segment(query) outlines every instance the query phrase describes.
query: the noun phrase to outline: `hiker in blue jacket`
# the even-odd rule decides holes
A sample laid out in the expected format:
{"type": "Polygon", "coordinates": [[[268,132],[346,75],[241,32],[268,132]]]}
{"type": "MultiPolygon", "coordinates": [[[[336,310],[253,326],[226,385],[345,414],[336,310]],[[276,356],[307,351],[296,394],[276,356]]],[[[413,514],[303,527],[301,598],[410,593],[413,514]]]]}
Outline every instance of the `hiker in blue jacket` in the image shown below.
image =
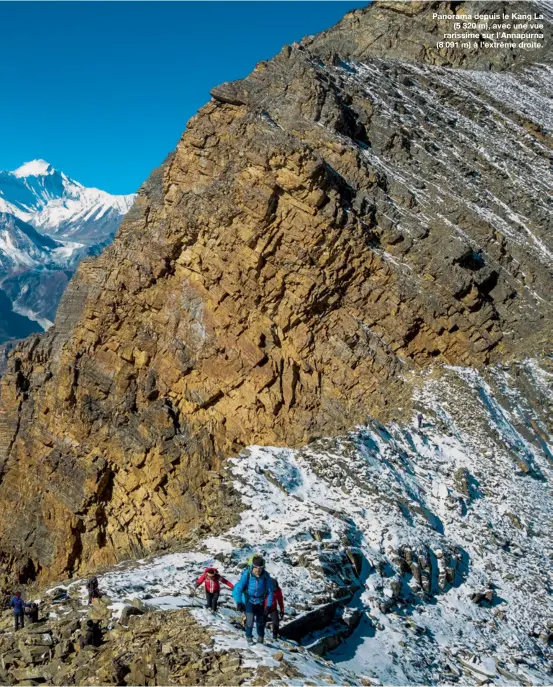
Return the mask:
{"type": "Polygon", "coordinates": [[[238,583],[234,586],[233,597],[237,605],[237,610],[246,612],[246,637],[248,644],[253,644],[253,627],[255,622],[257,629],[257,642],[263,645],[265,628],[265,600],[270,608],[273,598],[273,586],[271,578],[265,569],[265,561],[261,556],[257,555],[252,558],[252,564],[245,569],[238,583]]]}
{"type": "Polygon", "coordinates": [[[15,595],[10,602],[10,606],[13,610],[15,625],[15,631],[18,631],[19,628],[24,628],[24,616],[25,608],[28,604],[21,598],[21,593],[17,591],[15,595]]]}

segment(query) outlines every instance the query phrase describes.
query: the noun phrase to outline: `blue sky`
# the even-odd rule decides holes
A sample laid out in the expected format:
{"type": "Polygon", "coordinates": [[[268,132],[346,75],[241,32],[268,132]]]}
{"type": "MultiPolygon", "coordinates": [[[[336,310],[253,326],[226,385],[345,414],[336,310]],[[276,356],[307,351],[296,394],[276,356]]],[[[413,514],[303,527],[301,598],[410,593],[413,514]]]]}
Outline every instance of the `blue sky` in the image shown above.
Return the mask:
{"type": "Polygon", "coordinates": [[[366,6],[367,2],[334,2],[0,2],[0,169],[13,169],[30,159],[43,158],[87,186],[96,186],[113,193],[133,193],[176,144],[189,118],[209,99],[209,90],[218,83],[245,77],[260,60],[272,57],[283,45],[330,27],[351,9],[366,6]]]}

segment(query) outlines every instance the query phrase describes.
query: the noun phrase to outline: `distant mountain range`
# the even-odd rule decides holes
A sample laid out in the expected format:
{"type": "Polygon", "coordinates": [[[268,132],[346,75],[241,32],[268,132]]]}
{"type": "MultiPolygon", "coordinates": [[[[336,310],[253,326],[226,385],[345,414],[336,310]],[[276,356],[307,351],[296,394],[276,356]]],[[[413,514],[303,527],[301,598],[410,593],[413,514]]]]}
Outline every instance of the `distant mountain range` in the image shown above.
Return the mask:
{"type": "Polygon", "coordinates": [[[136,195],[113,195],[95,188],[88,188],[70,178],[43,160],[33,160],[13,171],[0,171],[0,344],[47,328],[52,324],[59,301],[67,283],[79,262],[85,257],[98,254],[111,241],[120,222],[133,203],[136,195]]]}

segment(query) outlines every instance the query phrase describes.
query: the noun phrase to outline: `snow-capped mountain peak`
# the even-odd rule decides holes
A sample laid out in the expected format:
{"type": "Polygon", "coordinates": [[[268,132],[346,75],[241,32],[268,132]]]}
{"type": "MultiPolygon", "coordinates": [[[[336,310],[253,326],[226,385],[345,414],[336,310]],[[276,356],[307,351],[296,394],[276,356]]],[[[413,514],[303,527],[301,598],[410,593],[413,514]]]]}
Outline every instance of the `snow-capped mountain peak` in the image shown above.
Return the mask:
{"type": "Polygon", "coordinates": [[[88,244],[102,242],[113,234],[123,215],[127,212],[134,201],[135,195],[113,195],[96,188],[88,188],[56,169],[45,160],[37,159],[25,163],[14,171],[0,171],[0,211],[9,213],[46,234],[53,235],[60,239],[81,240],[88,244]]]}
{"type": "Polygon", "coordinates": [[[13,175],[19,178],[31,176],[40,176],[53,174],[55,170],[51,164],[42,159],[35,159],[24,164],[12,172],[13,175]]]}
{"type": "MultiPolygon", "coordinates": [[[[135,194],[113,195],[97,188],[89,188],[74,180],[42,159],[34,159],[25,163],[13,171],[0,171],[0,298],[11,303],[12,310],[45,328],[52,323],[59,299],[72,272],[83,257],[97,254],[110,243],[121,220],[134,202],[135,194]]],[[[20,336],[22,332],[28,333],[28,327],[13,329],[12,324],[2,323],[4,315],[0,312],[0,341],[20,336]]]]}

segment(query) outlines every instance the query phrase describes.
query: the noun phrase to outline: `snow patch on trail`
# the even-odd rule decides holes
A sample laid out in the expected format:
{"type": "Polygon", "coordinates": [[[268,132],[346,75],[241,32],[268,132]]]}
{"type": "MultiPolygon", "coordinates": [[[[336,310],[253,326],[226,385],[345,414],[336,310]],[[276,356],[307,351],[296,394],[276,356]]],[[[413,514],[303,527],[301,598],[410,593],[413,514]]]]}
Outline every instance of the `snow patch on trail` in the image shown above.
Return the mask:
{"type": "Polygon", "coordinates": [[[273,647],[247,647],[229,591],[223,587],[219,612],[215,617],[203,609],[203,596],[192,594],[192,585],[205,566],[216,565],[229,580],[236,582],[250,554],[260,551],[266,558],[269,571],[283,587],[288,629],[336,603],[330,623],[302,639],[309,646],[323,646],[330,664],[289,642],[280,642],[287,661],[297,662],[300,673],[318,683],[359,684],[359,675],[388,684],[470,683],[487,678],[498,684],[549,684],[552,652],[543,635],[553,617],[553,545],[551,537],[553,442],[548,432],[547,409],[551,399],[553,362],[546,358],[491,368],[484,373],[454,366],[423,374],[418,381],[412,424],[393,422],[386,426],[372,420],[344,437],[321,439],[301,449],[252,446],[228,463],[228,473],[245,504],[240,523],[226,532],[203,540],[194,550],[121,564],[100,578],[100,588],[111,598],[116,615],[135,598],[160,610],[186,608],[212,632],[216,647],[238,647],[252,665],[271,665],[273,647]],[[472,596],[488,592],[493,600],[475,603],[472,596]],[[423,412],[422,427],[418,430],[415,415],[423,412]]]}

